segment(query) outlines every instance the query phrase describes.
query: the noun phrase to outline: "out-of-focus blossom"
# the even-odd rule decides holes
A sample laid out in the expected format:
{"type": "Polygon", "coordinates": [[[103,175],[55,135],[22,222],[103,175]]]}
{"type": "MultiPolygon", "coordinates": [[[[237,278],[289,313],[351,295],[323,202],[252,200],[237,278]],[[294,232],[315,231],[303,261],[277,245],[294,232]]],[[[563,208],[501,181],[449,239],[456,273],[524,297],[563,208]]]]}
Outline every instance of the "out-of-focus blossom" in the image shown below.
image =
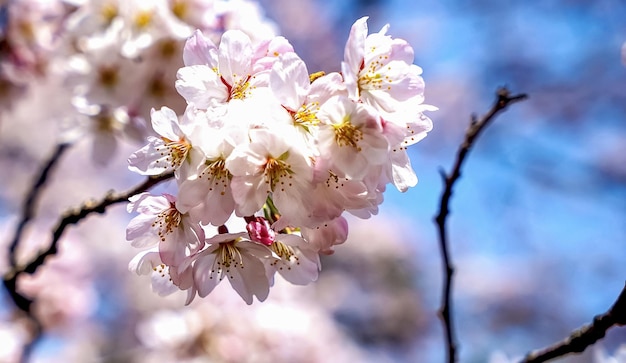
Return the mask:
{"type": "Polygon", "coordinates": [[[0,325],[0,338],[3,343],[3,349],[0,350],[0,361],[5,362],[19,362],[22,355],[23,346],[29,341],[28,333],[20,323],[11,323],[3,321],[0,325]]]}
{"type": "Polygon", "coordinates": [[[608,354],[605,349],[603,349],[601,345],[595,346],[593,352],[594,359],[593,363],[626,363],[626,344],[621,344],[615,351],[612,355],[608,354]]]}

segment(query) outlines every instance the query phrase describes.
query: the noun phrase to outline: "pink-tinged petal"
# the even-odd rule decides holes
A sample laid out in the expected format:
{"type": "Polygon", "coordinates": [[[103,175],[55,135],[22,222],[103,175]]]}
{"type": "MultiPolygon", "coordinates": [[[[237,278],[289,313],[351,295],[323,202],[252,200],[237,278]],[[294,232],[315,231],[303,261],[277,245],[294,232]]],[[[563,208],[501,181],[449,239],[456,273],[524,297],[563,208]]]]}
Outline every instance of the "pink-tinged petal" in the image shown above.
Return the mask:
{"type": "Polygon", "coordinates": [[[167,107],[163,106],[160,110],[151,109],[151,120],[152,126],[155,132],[160,135],[170,140],[175,141],[179,140],[183,134],[179,126],[178,121],[178,117],[175,112],[171,109],[167,107]]]}
{"type": "Polygon", "coordinates": [[[215,103],[222,103],[227,101],[229,96],[227,88],[221,81],[219,76],[211,68],[201,65],[197,65],[180,68],[177,73],[177,79],[175,86],[178,92],[188,103],[193,105],[199,109],[208,109],[215,103]]]}
{"type": "Polygon", "coordinates": [[[402,147],[407,147],[416,143],[420,141],[427,136],[427,133],[431,131],[433,126],[431,119],[426,116],[422,114],[419,114],[416,121],[407,124],[407,130],[406,136],[402,143],[402,147]]]}
{"type": "Polygon", "coordinates": [[[153,250],[149,250],[147,251],[143,251],[136,255],[130,262],[128,267],[129,271],[137,273],[139,275],[146,275],[152,273],[154,268],[162,263],[160,259],[157,251],[153,250]]]}
{"type": "Polygon", "coordinates": [[[182,224],[185,227],[183,231],[184,233],[184,240],[191,251],[192,254],[196,252],[205,246],[205,233],[203,228],[193,219],[189,215],[185,215],[181,218],[183,219],[182,224]]]}
{"type": "MultiPolygon", "coordinates": [[[[391,50],[390,59],[392,59],[404,62],[408,64],[412,64],[414,60],[414,50],[410,44],[406,41],[402,39],[393,39],[391,43],[391,50]]],[[[420,70],[419,74],[423,73],[420,70]]]]}
{"type": "Polygon", "coordinates": [[[217,48],[211,40],[205,37],[200,30],[196,30],[192,36],[186,41],[183,52],[183,58],[185,66],[198,65],[206,65],[210,67],[214,67],[217,66],[217,48]]]}
{"type": "Polygon", "coordinates": [[[182,182],[179,186],[178,198],[176,206],[181,213],[186,213],[191,209],[203,203],[203,200],[208,192],[210,185],[210,181],[206,178],[195,178],[182,181],[182,182]]]}
{"type": "Polygon", "coordinates": [[[359,99],[358,77],[357,73],[352,71],[350,67],[347,62],[342,62],[341,65],[343,79],[349,98],[354,101],[358,101],[359,99]]]}
{"type": "Polygon", "coordinates": [[[241,145],[235,148],[231,154],[226,160],[226,167],[232,175],[236,176],[257,175],[261,173],[266,162],[265,153],[252,153],[246,145],[241,145]]]}
{"type": "Polygon", "coordinates": [[[342,77],[338,72],[332,72],[315,80],[310,86],[309,94],[307,98],[307,102],[317,102],[321,105],[322,104],[332,97],[339,95],[348,96],[347,89],[342,77]]]}
{"type": "Polygon", "coordinates": [[[358,73],[364,58],[365,42],[368,32],[367,21],[368,17],[362,17],[353,24],[351,28],[350,34],[345,47],[344,60],[349,68],[354,74],[358,73]]]}
{"type": "Polygon", "coordinates": [[[231,182],[231,187],[235,204],[235,209],[236,215],[242,217],[252,215],[261,209],[270,191],[269,186],[267,185],[262,177],[248,176],[234,176],[231,182]]]}
{"type": "Polygon", "coordinates": [[[248,253],[252,256],[259,260],[270,258],[276,258],[277,256],[267,247],[254,242],[248,241],[243,240],[237,244],[244,246],[246,253],[248,253]]]}
{"type": "Polygon", "coordinates": [[[198,147],[193,146],[189,149],[185,158],[180,165],[175,171],[175,179],[180,181],[181,180],[185,180],[196,175],[197,170],[199,166],[203,163],[206,157],[203,151],[198,147]]]}
{"type": "Polygon", "coordinates": [[[237,268],[232,269],[232,278],[228,278],[234,290],[241,296],[248,305],[252,304],[254,295],[260,301],[264,301],[267,297],[269,293],[269,283],[263,263],[259,260],[246,253],[242,253],[242,263],[245,269],[237,268]]]}
{"type": "Polygon", "coordinates": [[[391,87],[386,90],[392,98],[401,102],[423,94],[424,90],[424,82],[422,77],[418,74],[416,74],[416,68],[407,66],[404,62],[397,61],[393,61],[388,63],[389,70],[384,75],[390,79],[389,86],[391,87]]]}
{"type": "Polygon", "coordinates": [[[158,175],[172,169],[171,164],[167,160],[167,154],[163,154],[164,143],[163,141],[152,136],[148,136],[149,143],[139,150],[130,155],[128,159],[129,166],[128,169],[142,175],[158,175]]]}
{"type": "Polygon", "coordinates": [[[288,281],[297,285],[306,285],[313,281],[317,280],[321,265],[318,254],[314,246],[310,244],[300,236],[293,234],[280,234],[276,240],[290,248],[293,253],[293,257],[289,256],[282,256],[282,260],[276,264],[279,273],[288,281]]]}
{"type": "Polygon", "coordinates": [[[221,281],[222,275],[217,273],[218,271],[213,272],[217,256],[213,253],[207,253],[203,252],[201,256],[197,259],[193,268],[193,277],[196,288],[200,297],[206,297],[217,285],[221,281]]]}
{"type": "Polygon", "coordinates": [[[193,287],[187,290],[187,297],[185,301],[185,306],[189,305],[194,299],[197,293],[197,291],[195,287],[193,287]]]}
{"type": "Polygon", "coordinates": [[[151,283],[152,291],[156,293],[160,296],[166,296],[170,295],[175,292],[179,291],[179,288],[175,285],[172,282],[169,275],[169,267],[165,266],[165,267],[157,269],[151,273],[151,283]]]}
{"type": "Polygon", "coordinates": [[[339,217],[314,228],[306,228],[302,229],[302,233],[303,237],[321,253],[328,254],[334,253],[332,246],[344,243],[346,241],[348,233],[348,225],[347,220],[343,217],[339,217]]]}
{"type": "Polygon", "coordinates": [[[159,246],[159,255],[161,260],[166,264],[172,266],[178,266],[183,260],[186,256],[185,249],[186,242],[179,239],[183,234],[181,233],[177,233],[176,236],[171,236],[175,238],[169,238],[164,241],[160,241],[159,246]]]}
{"type": "Polygon", "coordinates": [[[127,211],[130,213],[134,212],[144,214],[157,215],[162,211],[170,207],[170,203],[165,197],[161,196],[156,196],[152,195],[148,192],[145,192],[132,196],[129,199],[130,202],[127,207],[127,211]]]}
{"type": "Polygon", "coordinates": [[[216,189],[205,196],[203,203],[189,211],[190,215],[197,220],[206,225],[211,224],[209,225],[219,226],[225,224],[232,214],[235,208],[235,204],[230,187],[223,191],[223,193],[216,189]]]}
{"type": "Polygon", "coordinates": [[[250,75],[252,68],[251,62],[252,58],[252,48],[250,38],[244,33],[238,30],[229,30],[223,35],[218,52],[218,58],[220,75],[228,84],[232,86],[241,82],[250,75]]]}
{"type": "Polygon", "coordinates": [[[152,232],[152,224],[155,220],[154,216],[145,215],[141,214],[132,219],[129,223],[126,230],[126,237],[127,241],[130,241],[132,246],[138,248],[142,248],[151,247],[155,245],[159,242],[159,238],[152,232]]]}
{"type": "Polygon", "coordinates": [[[275,63],[270,74],[270,86],[276,97],[280,102],[284,106],[291,111],[295,112],[301,107],[309,91],[310,83],[308,72],[305,63],[294,53],[287,53],[280,57],[278,62],[275,63]]]}
{"type": "Polygon", "coordinates": [[[270,70],[275,62],[276,62],[280,55],[285,54],[290,52],[294,52],[293,46],[289,43],[287,39],[281,36],[277,36],[269,40],[264,41],[257,45],[254,51],[253,60],[253,72],[256,73],[265,70],[270,70]]]}
{"type": "Polygon", "coordinates": [[[393,182],[397,189],[401,192],[407,191],[409,187],[414,187],[418,182],[417,176],[411,166],[410,159],[405,151],[399,151],[391,154],[392,170],[393,182]]]}

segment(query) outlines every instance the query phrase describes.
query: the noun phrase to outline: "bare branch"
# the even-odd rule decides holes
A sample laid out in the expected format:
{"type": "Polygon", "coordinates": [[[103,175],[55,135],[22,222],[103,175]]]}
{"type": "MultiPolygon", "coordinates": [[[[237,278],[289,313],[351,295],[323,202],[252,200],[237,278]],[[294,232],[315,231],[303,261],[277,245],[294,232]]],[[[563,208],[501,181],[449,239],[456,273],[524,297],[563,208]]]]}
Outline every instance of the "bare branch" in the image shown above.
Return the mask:
{"type": "Polygon", "coordinates": [[[446,230],[446,221],[447,217],[450,213],[449,204],[453,191],[454,183],[461,177],[461,168],[473,144],[484,128],[488,126],[494,118],[512,104],[526,99],[528,95],[522,94],[511,96],[509,92],[506,88],[500,88],[497,93],[497,97],[496,101],[490,110],[483,116],[479,119],[474,115],[471,117],[470,124],[466,132],[464,140],[457,152],[456,159],[450,174],[446,174],[444,170],[440,170],[444,185],[444,190],[441,196],[439,213],[434,219],[438,227],[439,237],[439,244],[444,266],[445,281],[443,289],[441,307],[439,313],[443,323],[445,332],[448,362],[453,363],[457,362],[457,345],[454,332],[452,320],[452,311],[451,296],[452,282],[454,271],[449,251],[446,230]]]}
{"type": "Polygon", "coordinates": [[[36,258],[29,263],[23,266],[16,266],[4,276],[3,283],[17,307],[29,314],[32,301],[18,293],[16,288],[16,284],[18,276],[23,273],[34,274],[38,268],[44,264],[46,258],[57,253],[58,243],[66,228],[71,225],[79,222],[90,214],[95,213],[103,214],[109,206],[119,203],[127,201],[129,197],[145,191],[157,184],[173,177],[173,173],[168,173],[157,176],[150,176],[141,184],[127,191],[119,193],[110,192],[100,201],[87,202],[82,206],[69,211],[62,218],[53,232],[53,238],[49,247],[38,254],[36,258]]]}
{"type": "Polygon", "coordinates": [[[56,146],[56,148],[46,163],[41,170],[39,175],[30,189],[24,202],[22,209],[22,214],[9,247],[9,260],[10,266],[15,267],[16,263],[16,250],[23,233],[24,229],[33,217],[34,213],[35,205],[39,196],[45,185],[51,172],[63,154],[68,148],[71,145],[67,143],[61,143],[56,146]]]}
{"type": "Polygon", "coordinates": [[[592,323],[574,331],[567,338],[548,347],[528,353],[521,363],[535,363],[544,362],[573,353],[582,353],[585,349],[604,337],[607,331],[614,326],[626,326],[626,285],[612,306],[606,313],[599,315],[594,318],[592,323]]]}

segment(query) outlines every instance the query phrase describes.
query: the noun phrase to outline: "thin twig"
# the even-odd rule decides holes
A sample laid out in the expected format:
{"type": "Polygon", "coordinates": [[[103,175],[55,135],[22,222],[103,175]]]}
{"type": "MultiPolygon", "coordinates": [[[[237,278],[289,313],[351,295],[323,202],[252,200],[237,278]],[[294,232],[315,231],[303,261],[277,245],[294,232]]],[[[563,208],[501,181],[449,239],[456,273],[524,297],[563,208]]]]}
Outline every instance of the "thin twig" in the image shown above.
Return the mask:
{"type": "Polygon", "coordinates": [[[509,92],[506,88],[500,88],[497,93],[497,100],[487,114],[478,120],[475,116],[472,116],[470,125],[466,132],[464,141],[458,149],[454,165],[450,174],[446,174],[444,170],[440,170],[444,185],[444,190],[441,196],[439,213],[434,219],[438,227],[439,237],[439,244],[443,260],[445,279],[443,290],[441,307],[439,313],[444,326],[446,341],[448,363],[453,363],[457,362],[457,345],[454,332],[452,320],[452,311],[451,296],[452,282],[454,271],[449,251],[446,230],[446,221],[447,217],[450,213],[449,204],[453,191],[453,187],[455,183],[461,176],[461,168],[466,157],[475,141],[482,131],[498,114],[506,109],[509,105],[526,99],[527,95],[523,94],[511,96],[509,92]]]}
{"type": "Polygon", "coordinates": [[[161,175],[148,177],[142,184],[138,185],[127,191],[119,193],[109,192],[103,199],[98,202],[88,202],[79,208],[72,209],[62,218],[53,232],[53,238],[49,247],[38,254],[36,258],[29,263],[23,266],[16,266],[4,276],[3,283],[17,307],[29,314],[32,302],[33,301],[17,292],[16,283],[19,275],[23,273],[34,274],[38,268],[44,264],[46,258],[57,253],[58,243],[65,230],[69,225],[78,223],[92,213],[104,213],[109,206],[119,203],[127,201],[129,197],[145,191],[157,184],[173,177],[173,173],[167,173],[161,175]]]}
{"type": "Polygon", "coordinates": [[[616,300],[609,310],[605,314],[598,315],[594,318],[592,323],[574,331],[567,338],[548,347],[528,353],[521,363],[537,363],[544,362],[573,353],[582,353],[585,349],[604,337],[607,331],[614,326],[626,326],[626,285],[616,300]]]}
{"type": "Polygon", "coordinates": [[[41,192],[42,192],[50,174],[54,167],[60,159],[63,154],[71,144],[65,143],[58,144],[46,163],[41,170],[40,174],[31,187],[24,202],[22,209],[22,213],[9,247],[9,260],[10,266],[15,267],[16,265],[16,251],[20,240],[21,240],[24,229],[33,217],[36,203],[41,192]]]}

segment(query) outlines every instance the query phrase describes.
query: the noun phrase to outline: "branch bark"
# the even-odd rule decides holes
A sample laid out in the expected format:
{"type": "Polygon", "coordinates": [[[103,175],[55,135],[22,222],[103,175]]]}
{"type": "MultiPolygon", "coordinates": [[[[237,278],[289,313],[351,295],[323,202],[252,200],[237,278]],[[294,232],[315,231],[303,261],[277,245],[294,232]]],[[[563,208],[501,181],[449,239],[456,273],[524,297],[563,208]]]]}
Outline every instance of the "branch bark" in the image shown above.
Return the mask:
{"type": "Polygon", "coordinates": [[[446,174],[444,170],[440,170],[444,185],[444,190],[441,196],[439,212],[435,218],[439,234],[439,248],[442,256],[445,280],[443,288],[441,306],[439,314],[444,326],[447,351],[447,363],[454,363],[458,361],[457,353],[458,349],[452,319],[452,308],[451,295],[454,270],[449,250],[446,229],[446,223],[447,217],[450,213],[449,205],[455,182],[461,177],[461,168],[472,146],[481,133],[492,121],[496,116],[512,104],[527,99],[527,94],[511,95],[507,88],[502,88],[497,91],[497,99],[491,109],[478,120],[474,115],[466,132],[464,140],[457,152],[454,164],[450,173],[446,174]]]}
{"type": "Polygon", "coordinates": [[[548,347],[528,353],[521,363],[537,363],[544,362],[573,353],[582,353],[585,349],[604,337],[607,331],[614,326],[626,326],[626,285],[616,300],[609,310],[605,313],[594,317],[593,322],[578,329],[572,332],[569,337],[548,347]]]}
{"type": "Polygon", "coordinates": [[[23,233],[24,229],[33,217],[36,203],[52,171],[61,157],[71,144],[65,143],[59,143],[41,170],[39,175],[31,187],[25,199],[24,204],[22,207],[22,213],[9,247],[9,260],[10,266],[15,267],[16,263],[16,250],[23,233]]]}

